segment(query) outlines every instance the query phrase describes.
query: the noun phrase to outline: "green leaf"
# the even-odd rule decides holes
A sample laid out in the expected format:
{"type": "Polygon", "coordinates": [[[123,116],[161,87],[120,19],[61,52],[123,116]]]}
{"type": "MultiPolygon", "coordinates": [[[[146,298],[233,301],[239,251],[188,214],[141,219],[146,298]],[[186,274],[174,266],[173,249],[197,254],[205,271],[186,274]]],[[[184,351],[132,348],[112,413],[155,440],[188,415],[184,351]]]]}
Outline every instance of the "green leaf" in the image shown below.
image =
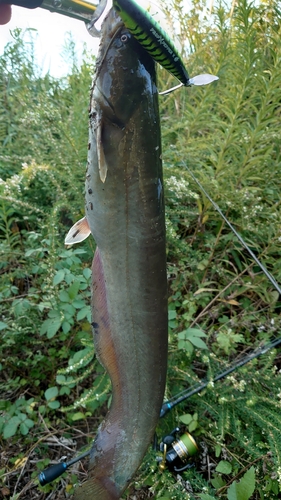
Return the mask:
{"type": "Polygon", "coordinates": [[[181,339],[178,343],[178,349],[187,351],[188,353],[192,353],[194,351],[194,347],[192,345],[190,341],[182,340],[181,339]]]}
{"type": "Polygon", "coordinates": [[[0,322],[0,331],[8,327],[9,326],[5,323],[1,321],[0,322]]]}
{"type": "Polygon", "coordinates": [[[218,458],[220,456],[222,448],[221,445],[216,445],[215,448],[215,456],[218,458]]]}
{"type": "Polygon", "coordinates": [[[70,330],[71,329],[71,325],[68,321],[64,321],[62,324],[62,327],[63,333],[67,334],[70,330]]]}
{"type": "Polygon", "coordinates": [[[198,422],[195,420],[194,420],[189,424],[188,429],[190,433],[191,433],[196,430],[196,429],[198,426],[198,422]]]}
{"type": "Polygon", "coordinates": [[[73,306],[69,298],[69,302],[62,305],[62,308],[64,312],[65,319],[68,320],[74,316],[76,312],[76,310],[73,306]]]}
{"type": "Polygon", "coordinates": [[[168,319],[171,320],[176,319],[177,315],[177,314],[176,310],[172,309],[174,310],[168,310],[168,319]]]}
{"type": "Polygon", "coordinates": [[[34,421],[30,420],[32,419],[27,418],[24,423],[25,423],[25,424],[29,429],[33,427],[34,425],[34,421]]]}
{"type": "Polygon", "coordinates": [[[45,397],[47,401],[49,401],[55,399],[58,395],[59,391],[57,386],[53,386],[55,387],[48,388],[45,392],[45,397]]]}
{"type": "Polygon", "coordinates": [[[178,325],[177,321],[173,320],[169,320],[168,325],[170,329],[174,329],[178,327],[178,325]]]}
{"type": "Polygon", "coordinates": [[[59,393],[61,396],[64,395],[69,395],[71,391],[70,392],[70,387],[62,387],[59,392],[59,393]]]}
{"type": "Polygon", "coordinates": [[[214,497],[208,494],[203,494],[205,493],[201,494],[200,493],[199,498],[202,500],[217,500],[214,497]]]}
{"type": "Polygon", "coordinates": [[[90,314],[91,316],[91,310],[90,306],[86,306],[81,309],[80,310],[77,314],[77,320],[79,321],[85,318],[85,317],[89,317],[90,314]]]}
{"type": "Polygon", "coordinates": [[[47,333],[47,337],[50,339],[53,338],[59,329],[61,325],[61,319],[59,318],[51,318],[46,320],[45,320],[42,325],[40,331],[40,335],[47,333]]]}
{"type": "Polygon", "coordinates": [[[215,470],[218,472],[225,474],[230,474],[232,470],[232,466],[230,462],[222,460],[218,463],[218,464],[215,470]]]}
{"type": "Polygon", "coordinates": [[[195,337],[190,337],[189,340],[193,345],[201,349],[208,349],[207,345],[206,344],[201,338],[195,337]]]}
{"type": "Polygon", "coordinates": [[[74,300],[78,293],[80,285],[80,281],[78,280],[76,280],[70,287],[68,290],[68,294],[71,300],[74,300]]]}
{"type": "Polygon", "coordinates": [[[214,476],[212,480],[210,481],[212,485],[215,489],[218,489],[225,485],[226,483],[220,474],[218,474],[214,473],[214,476]]]}
{"type": "Polygon", "coordinates": [[[48,314],[48,317],[53,319],[56,318],[60,318],[60,311],[56,309],[52,309],[54,310],[50,310],[48,314]]]}
{"type": "Polygon", "coordinates": [[[88,280],[89,280],[91,276],[92,273],[90,268],[84,268],[83,271],[83,275],[87,281],[88,280]]]}
{"type": "Polygon", "coordinates": [[[56,376],[56,380],[58,384],[63,385],[66,381],[66,376],[62,374],[59,374],[56,376]]]}
{"type": "Polygon", "coordinates": [[[207,336],[202,330],[193,328],[189,328],[185,330],[185,333],[188,338],[191,336],[192,337],[196,336],[199,337],[207,337],[207,336]]]}
{"type": "Polygon", "coordinates": [[[72,417],[72,420],[75,421],[83,419],[85,419],[85,414],[81,412],[79,412],[75,413],[72,417]]]}
{"type": "Polygon", "coordinates": [[[76,352],[73,357],[70,361],[71,364],[75,364],[80,361],[84,359],[88,354],[92,352],[92,348],[87,347],[81,350],[76,352]]]}
{"type": "MultiPolygon", "coordinates": [[[[201,348],[202,349],[208,349],[208,348],[205,343],[200,337],[207,337],[205,333],[198,329],[190,328],[183,331],[178,334],[178,338],[181,342],[183,340],[187,342],[188,341],[190,342],[197,347],[201,348]]],[[[185,348],[180,346],[179,346],[179,348],[185,348]]]]}
{"type": "Polygon", "coordinates": [[[48,403],[48,407],[52,409],[58,409],[60,406],[60,402],[58,401],[52,401],[48,403]]]}
{"type": "Polygon", "coordinates": [[[3,435],[4,439],[7,439],[15,435],[17,431],[17,429],[21,422],[20,417],[19,419],[16,415],[9,420],[9,421],[4,427],[3,435]]]}
{"type": "Polygon", "coordinates": [[[183,340],[185,341],[186,339],[186,333],[187,332],[183,331],[179,333],[178,334],[178,339],[183,340]]]}
{"type": "Polygon", "coordinates": [[[70,302],[70,298],[68,293],[64,290],[61,290],[59,294],[59,298],[61,302],[66,302],[66,303],[70,302]]]}
{"type": "Polygon", "coordinates": [[[85,301],[83,300],[79,300],[77,299],[72,301],[72,304],[75,309],[83,309],[81,308],[85,307],[85,301]]]}
{"type": "Polygon", "coordinates": [[[181,340],[179,341],[178,342],[178,349],[183,350],[185,350],[187,342],[185,340],[181,340]]]}
{"type": "Polygon", "coordinates": [[[65,275],[65,271],[64,269],[60,269],[55,275],[53,279],[53,284],[54,286],[58,285],[61,281],[63,281],[65,275]]]}
{"type": "Polygon", "coordinates": [[[22,435],[27,435],[30,429],[30,428],[34,426],[34,422],[29,419],[26,419],[25,421],[20,424],[20,431],[22,435]]]}
{"type": "Polygon", "coordinates": [[[249,500],[254,492],[255,488],[255,472],[254,467],[251,467],[244,475],[240,481],[241,482],[233,482],[227,491],[227,496],[228,500],[249,500]]]}
{"type": "Polygon", "coordinates": [[[193,416],[190,414],[185,414],[179,417],[180,421],[186,425],[189,425],[193,419],[193,416]]]}
{"type": "Polygon", "coordinates": [[[235,481],[234,484],[233,482],[229,488],[228,487],[227,494],[227,499],[230,500],[241,500],[238,495],[236,488],[237,484],[235,481]]]}

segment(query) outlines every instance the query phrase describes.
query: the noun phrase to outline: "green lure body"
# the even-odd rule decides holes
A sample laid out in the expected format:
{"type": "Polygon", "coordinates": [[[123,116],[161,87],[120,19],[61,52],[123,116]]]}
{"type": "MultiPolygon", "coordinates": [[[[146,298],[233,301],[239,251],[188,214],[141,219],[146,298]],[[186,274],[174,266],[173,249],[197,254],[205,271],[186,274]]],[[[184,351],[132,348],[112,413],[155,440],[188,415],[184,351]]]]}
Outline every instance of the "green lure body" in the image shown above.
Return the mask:
{"type": "Polygon", "coordinates": [[[190,86],[191,84],[188,73],[180,56],[172,41],[167,34],[148,12],[146,11],[133,0],[113,0],[113,6],[121,17],[126,27],[156,62],[157,62],[177,78],[184,86],[190,86]]]}

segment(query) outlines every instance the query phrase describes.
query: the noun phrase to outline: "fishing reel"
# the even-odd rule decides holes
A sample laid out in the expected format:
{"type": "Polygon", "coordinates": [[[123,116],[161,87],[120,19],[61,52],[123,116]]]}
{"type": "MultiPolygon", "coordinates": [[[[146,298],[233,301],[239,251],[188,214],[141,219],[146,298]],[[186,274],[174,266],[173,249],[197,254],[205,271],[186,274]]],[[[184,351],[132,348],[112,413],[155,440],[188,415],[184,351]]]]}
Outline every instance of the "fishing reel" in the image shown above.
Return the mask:
{"type": "Polygon", "coordinates": [[[56,13],[85,22],[87,25],[87,29],[92,36],[100,36],[100,32],[95,28],[94,24],[103,14],[107,7],[107,0],[30,0],[0,0],[0,4],[11,4],[30,9],[34,9],[39,7],[50,11],[56,13]]]}
{"type": "Polygon", "coordinates": [[[160,471],[163,472],[166,467],[173,472],[181,472],[193,466],[193,464],[190,460],[198,451],[198,447],[193,437],[187,432],[180,434],[180,428],[178,427],[172,430],[170,434],[165,436],[162,440],[159,448],[163,455],[162,457],[157,457],[157,461],[159,464],[160,471]]]}

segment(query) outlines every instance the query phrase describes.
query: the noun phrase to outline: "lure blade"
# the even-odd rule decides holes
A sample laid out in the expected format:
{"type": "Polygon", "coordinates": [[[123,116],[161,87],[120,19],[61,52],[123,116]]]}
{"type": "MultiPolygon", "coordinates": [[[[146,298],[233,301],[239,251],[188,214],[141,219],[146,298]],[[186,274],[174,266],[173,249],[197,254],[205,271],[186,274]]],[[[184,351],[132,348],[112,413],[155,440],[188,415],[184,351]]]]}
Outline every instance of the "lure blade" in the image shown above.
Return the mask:
{"type": "Polygon", "coordinates": [[[219,77],[209,74],[200,74],[202,75],[198,75],[190,79],[189,83],[191,84],[189,85],[201,86],[206,85],[215,81],[219,79],[219,77]]]}
{"type": "MultiPolygon", "coordinates": [[[[203,86],[213,82],[219,79],[219,77],[213,75],[207,74],[202,74],[194,77],[189,80],[189,85],[187,86],[203,86]]],[[[159,93],[159,95],[166,95],[176,90],[184,85],[182,83],[169,89],[165,91],[159,93]]]]}

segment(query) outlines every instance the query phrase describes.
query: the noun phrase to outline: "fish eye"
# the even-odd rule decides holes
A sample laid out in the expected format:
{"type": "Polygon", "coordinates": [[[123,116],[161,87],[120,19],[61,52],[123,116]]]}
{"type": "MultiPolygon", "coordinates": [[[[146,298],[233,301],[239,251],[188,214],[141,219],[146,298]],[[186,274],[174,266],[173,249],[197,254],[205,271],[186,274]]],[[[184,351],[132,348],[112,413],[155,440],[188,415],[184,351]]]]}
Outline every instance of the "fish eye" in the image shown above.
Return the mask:
{"type": "Polygon", "coordinates": [[[129,37],[127,34],[122,34],[120,38],[120,39],[122,43],[126,43],[128,41],[129,37]]]}

